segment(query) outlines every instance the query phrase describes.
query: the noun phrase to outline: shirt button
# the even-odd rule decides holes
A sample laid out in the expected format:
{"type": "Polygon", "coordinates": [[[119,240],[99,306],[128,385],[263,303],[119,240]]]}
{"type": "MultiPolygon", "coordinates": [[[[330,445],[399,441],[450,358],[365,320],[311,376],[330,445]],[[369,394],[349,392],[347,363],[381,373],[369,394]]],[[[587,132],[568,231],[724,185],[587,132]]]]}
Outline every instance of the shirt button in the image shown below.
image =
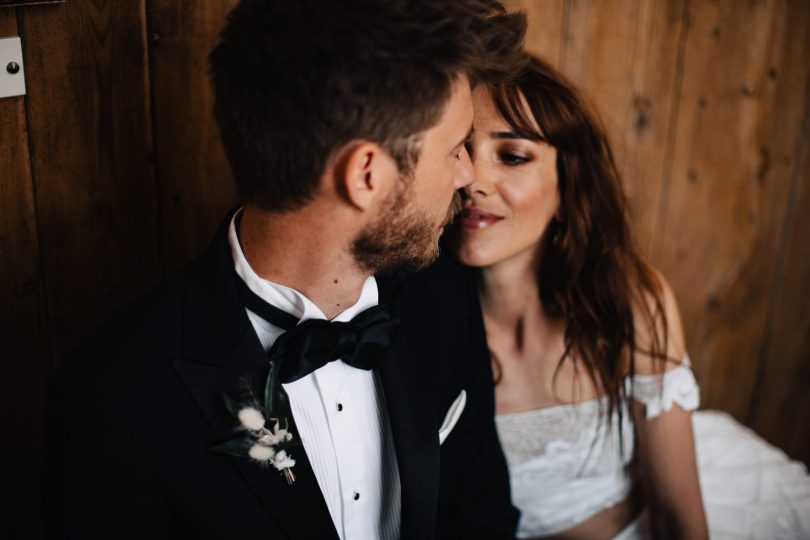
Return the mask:
{"type": "Polygon", "coordinates": [[[356,500],[354,501],[359,500],[360,496],[361,495],[357,492],[354,492],[353,495],[353,499],[356,500]]]}
{"type": "Polygon", "coordinates": [[[343,410],[343,405],[340,403],[337,404],[337,409],[339,412],[343,410]]]}

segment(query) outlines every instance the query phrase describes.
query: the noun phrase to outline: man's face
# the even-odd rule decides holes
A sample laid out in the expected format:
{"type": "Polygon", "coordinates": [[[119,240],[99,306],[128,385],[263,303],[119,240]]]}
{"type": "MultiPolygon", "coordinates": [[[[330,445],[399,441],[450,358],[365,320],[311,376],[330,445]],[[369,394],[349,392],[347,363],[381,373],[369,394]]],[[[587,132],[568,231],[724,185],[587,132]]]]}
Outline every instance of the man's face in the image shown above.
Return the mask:
{"type": "Polygon", "coordinates": [[[455,191],[470,184],[472,180],[472,165],[464,145],[471,131],[473,112],[470,84],[466,77],[460,76],[452,85],[450,97],[437,124],[425,131],[421,138],[421,150],[417,165],[410,175],[400,178],[398,186],[383,204],[382,210],[375,221],[354,240],[353,249],[354,257],[362,267],[373,272],[387,272],[413,270],[427,266],[439,255],[438,241],[444,228],[461,208],[461,199],[455,191]]]}

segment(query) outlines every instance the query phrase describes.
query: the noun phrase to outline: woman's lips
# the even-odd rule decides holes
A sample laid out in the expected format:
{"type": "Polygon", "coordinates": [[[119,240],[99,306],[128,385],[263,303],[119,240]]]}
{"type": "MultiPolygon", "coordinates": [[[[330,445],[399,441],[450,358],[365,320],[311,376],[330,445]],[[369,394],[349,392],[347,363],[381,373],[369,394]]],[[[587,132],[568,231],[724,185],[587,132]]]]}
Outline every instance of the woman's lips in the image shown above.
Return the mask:
{"type": "Polygon", "coordinates": [[[504,218],[490,213],[474,207],[468,207],[463,209],[458,219],[461,226],[467,229],[474,229],[478,230],[490,227],[504,218]]]}

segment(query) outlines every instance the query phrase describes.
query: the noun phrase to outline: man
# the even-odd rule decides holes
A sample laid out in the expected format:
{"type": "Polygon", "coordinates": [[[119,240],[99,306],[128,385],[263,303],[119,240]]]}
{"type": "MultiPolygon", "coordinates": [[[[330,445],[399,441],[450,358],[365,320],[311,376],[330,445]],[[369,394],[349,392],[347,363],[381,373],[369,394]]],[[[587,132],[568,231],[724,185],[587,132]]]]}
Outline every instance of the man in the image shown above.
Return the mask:
{"type": "Polygon", "coordinates": [[[496,1],[427,2],[415,0],[265,2],[245,0],[235,8],[211,58],[217,121],[244,206],[232,212],[202,258],[102,328],[82,346],[60,380],[54,403],[58,465],[55,522],[59,535],[78,538],[478,538],[512,537],[517,516],[509,501],[506,467],[494,432],[492,378],[475,292],[462,270],[445,259],[405,279],[389,274],[426,267],[438,257],[438,237],[452,215],[453,192],[471,182],[471,166],[464,145],[472,126],[471,82],[509,66],[524,30],[523,18],[502,14],[496,1]]]}

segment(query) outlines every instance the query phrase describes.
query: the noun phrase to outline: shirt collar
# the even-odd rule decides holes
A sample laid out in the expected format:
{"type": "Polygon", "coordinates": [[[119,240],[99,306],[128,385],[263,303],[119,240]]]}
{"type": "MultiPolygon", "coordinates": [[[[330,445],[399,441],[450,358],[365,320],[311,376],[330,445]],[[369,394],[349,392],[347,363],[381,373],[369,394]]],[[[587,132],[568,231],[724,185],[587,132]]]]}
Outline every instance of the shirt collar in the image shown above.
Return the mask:
{"type": "MultiPolygon", "coordinates": [[[[260,277],[251,267],[245,257],[240,245],[236,231],[236,221],[242,209],[238,209],[230,222],[228,237],[236,272],[252,291],[265,301],[299,318],[301,322],[310,319],[327,319],[319,307],[302,293],[292,288],[260,277]]],[[[358,301],[334,317],[333,321],[345,322],[350,320],[362,311],[378,304],[379,300],[378,286],[374,276],[369,276],[364,283],[358,301]]]]}

